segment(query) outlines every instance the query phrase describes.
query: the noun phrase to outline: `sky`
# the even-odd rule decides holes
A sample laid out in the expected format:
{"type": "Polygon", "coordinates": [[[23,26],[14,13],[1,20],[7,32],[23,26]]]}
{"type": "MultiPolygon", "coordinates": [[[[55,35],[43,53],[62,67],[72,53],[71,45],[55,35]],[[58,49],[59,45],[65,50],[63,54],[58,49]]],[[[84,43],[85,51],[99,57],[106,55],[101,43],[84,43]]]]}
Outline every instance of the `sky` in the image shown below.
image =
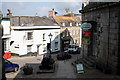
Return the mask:
{"type": "Polygon", "coordinates": [[[0,4],[2,8],[0,8],[0,9],[2,12],[4,17],[5,17],[7,13],[7,9],[11,9],[11,11],[14,17],[15,16],[35,16],[35,15],[37,11],[38,16],[42,17],[43,16],[47,16],[48,18],[48,12],[54,8],[54,10],[58,12],[57,16],[64,15],[65,11],[65,8],[69,8],[70,12],[72,12],[76,14],[80,14],[79,12],[80,8],[81,10],[82,4],[81,2],[4,2],[0,3],[0,4]]]}

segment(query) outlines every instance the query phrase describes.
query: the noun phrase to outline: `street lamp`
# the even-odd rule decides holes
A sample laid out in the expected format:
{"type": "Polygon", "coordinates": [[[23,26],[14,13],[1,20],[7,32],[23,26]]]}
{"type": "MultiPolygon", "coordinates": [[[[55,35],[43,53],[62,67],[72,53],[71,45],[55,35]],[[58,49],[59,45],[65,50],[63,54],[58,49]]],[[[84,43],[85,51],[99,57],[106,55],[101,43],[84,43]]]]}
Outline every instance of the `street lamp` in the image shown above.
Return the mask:
{"type": "Polygon", "coordinates": [[[51,33],[48,35],[50,39],[50,54],[51,52],[51,40],[53,35],[51,33]]]}

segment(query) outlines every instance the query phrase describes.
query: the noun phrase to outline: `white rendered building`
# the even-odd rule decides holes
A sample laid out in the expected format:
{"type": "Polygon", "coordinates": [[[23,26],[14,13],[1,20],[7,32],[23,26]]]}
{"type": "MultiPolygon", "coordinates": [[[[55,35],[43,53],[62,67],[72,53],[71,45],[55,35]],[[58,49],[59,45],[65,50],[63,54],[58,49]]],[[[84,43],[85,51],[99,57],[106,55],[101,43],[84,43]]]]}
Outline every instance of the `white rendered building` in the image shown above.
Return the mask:
{"type": "MultiPolygon", "coordinates": [[[[50,39],[48,35],[51,33],[53,35],[51,41],[51,51],[53,52],[60,51],[60,26],[58,26],[56,22],[55,23],[52,19],[46,18],[36,17],[17,17],[19,18],[13,17],[12,19],[12,23],[11,30],[12,28],[11,35],[11,41],[12,43],[11,48],[11,52],[14,53],[21,55],[25,55],[30,52],[37,52],[39,54],[43,54],[47,52],[47,50],[50,46],[50,39]],[[17,22],[15,21],[19,20],[23,20],[20,22],[22,23],[16,24],[17,22]],[[29,19],[29,22],[24,23],[27,19],[27,22],[29,19]],[[34,18],[35,21],[30,20],[32,19],[34,18]]],[[[19,22],[21,21],[17,21],[19,22]]]]}
{"type": "Polygon", "coordinates": [[[3,29],[3,37],[2,37],[4,41],[4,52],[9,52],[10,50],[10,42],[11,38],[10,29],[10,18],[2,18],[1,25],[2,23],[3,29]]]}

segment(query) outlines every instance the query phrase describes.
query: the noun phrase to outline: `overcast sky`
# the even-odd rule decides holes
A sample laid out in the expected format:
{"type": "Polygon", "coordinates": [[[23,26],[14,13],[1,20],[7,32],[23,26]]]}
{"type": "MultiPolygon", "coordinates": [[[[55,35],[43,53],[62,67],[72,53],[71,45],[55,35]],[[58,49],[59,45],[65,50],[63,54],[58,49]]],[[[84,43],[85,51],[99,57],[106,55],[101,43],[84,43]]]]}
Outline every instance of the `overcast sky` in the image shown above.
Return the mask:
{"type": "Polygon", "coordinates": [[[79,14],[79,10],[81,9],[82,5],[82,3],[80,2],[2,2],[2,8],[0,8],[0,9],[2,12],[5,18],[7,11],[7,9],[11,9],[11,11],[14,17],[15,16],[35,16],[35,15],[37,11],[38,16],[48,16],[48,11],[54,8],[54,10],[58,12],[57,16],[58,15],[63,15],[65,12],[65,8],[69,8],[71,13],[72,10],[73,13],[78,14],[79,14]]]}

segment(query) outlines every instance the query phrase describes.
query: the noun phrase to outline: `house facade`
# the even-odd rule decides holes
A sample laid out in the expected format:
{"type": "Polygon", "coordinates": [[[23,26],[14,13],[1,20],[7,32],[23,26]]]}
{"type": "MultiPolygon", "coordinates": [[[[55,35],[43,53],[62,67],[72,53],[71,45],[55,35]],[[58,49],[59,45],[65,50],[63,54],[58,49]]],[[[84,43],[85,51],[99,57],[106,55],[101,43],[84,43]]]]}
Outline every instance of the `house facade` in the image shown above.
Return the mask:
{"type": "Polygon", "coordinates": [[[10,42],[11,38],[10,27],[10,18],[4,17],[3,16],[1,23],[3,27],[3,37],[2,37],[4,40],[4,51],[5,53],[10,51],[10,42]]]}
{"type": "Polygon", "coordinates": [[[2,12],[0,10],[0,60],[1,58],[0,63],[0,75],[1,73],[0,78],[1,80],[3,76],[2,72],[3,73],[2,69],[3,71],[3,66],[2,63],[3,63],[2,60],[3,53],[2,55],[3,51],[2,47],[3,49],[2,44],[3,46],[2,42],[3,30],[3,26],[1,24],[2,16],[2,12]]]}
{"type": "Polygon", "coordinates": [[[87,4],[83,5],[83,9],[79,12],[82,13],[82,21],[85,21],[92,24],[91,35],[91,44],[89,45],[82,44],[82,54],[85,56],[83,57],[94,56],[96,63],[96,67],[105,72],[107,72],[115,74],[120,74],[120,56],[119,52],[120,48],[119,46],[120,42],[120,36],[119,32],[120,28],[119,29],[120,21],[119,23],[120,19],[120,2],[115,2],[107,3],[109,2],[103,3],[95,2],[91,3],[87,2],[87,4]]]}
{"type": "Polygon", "coordinates": [[[68,49],[68,46],[74,44],[77,46],[81,47],[81,42],[80,38],[81,34],[80,36],[81,32],[80,34],[81,30],[79,26],[79,22],[78,24],[77,21],[75,21],[72,17],[62,16],[56,16],[57,20],[61,23],[60,32],[61,47],[61,51],[66,51],[64,50],[68,49]]]}
{"type": "Polygon", "coordinates": [[[52,17],[60,26],[60,42],[61,48],[60,48],[62,53],[64,51],[69,48],[67,47],[72,44],[76,44],[74,45],[81,47],[81,39],[82,35],[81,37],[82,31],[80,27],[81,21],[81,15],[76,15],[73,13],[69,13],[69,9],[67,7],[65,10],[65,15],[61,16],[57,16],[54,14],[52,14],[56,12],[53,10],[49,11],[49,17],[52,17]]]}
{"type": "Polygon", "coordinates": [[[11,43],[12,41],[11,48],[11,52],[14,53],[21,55],[24,55],[30,52],[36,53],[39,54],[43,54],[47,52],[47,49],[51,47],[51,51],[53,52],[60,51],[60,26],[58,26],[58,24],[51,19],[47,18],[37,17],[39,16],[35,17],[24,16],[21,16],[17,17],[12,17],[11,20],[11,26],[12,24],[11,29],[12,29],[11,32],[11,43]],[[51,41],[51,45],[50,43],[50,39],[48,35],[51,33],[53,35],[51,41]]]}

